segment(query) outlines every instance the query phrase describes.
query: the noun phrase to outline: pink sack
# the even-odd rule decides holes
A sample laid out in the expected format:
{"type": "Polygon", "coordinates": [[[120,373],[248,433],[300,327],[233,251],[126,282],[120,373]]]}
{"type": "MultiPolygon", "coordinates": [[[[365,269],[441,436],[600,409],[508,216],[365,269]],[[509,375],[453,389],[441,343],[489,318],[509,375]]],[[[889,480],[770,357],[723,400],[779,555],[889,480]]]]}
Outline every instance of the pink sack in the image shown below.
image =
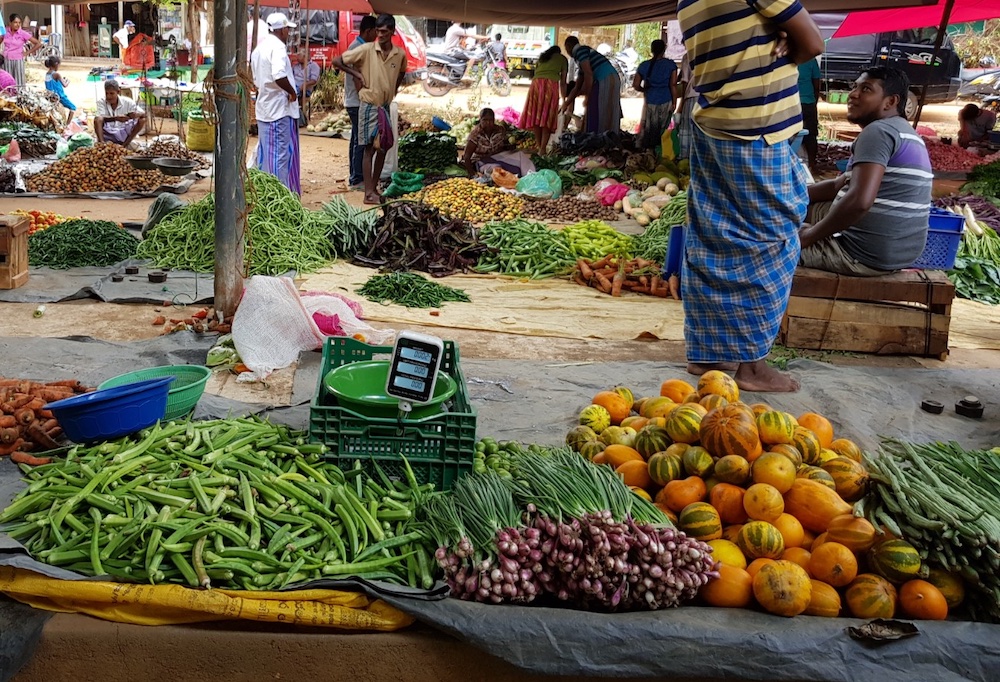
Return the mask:
{"type": "Polygon", "coordinates": [[[614,184],[606,187],[597,193],[597,197],[602,205],[607,206],[613,205],[618,201],[623,199],[630,190],[629,186],[624,184],[614,184]]]}

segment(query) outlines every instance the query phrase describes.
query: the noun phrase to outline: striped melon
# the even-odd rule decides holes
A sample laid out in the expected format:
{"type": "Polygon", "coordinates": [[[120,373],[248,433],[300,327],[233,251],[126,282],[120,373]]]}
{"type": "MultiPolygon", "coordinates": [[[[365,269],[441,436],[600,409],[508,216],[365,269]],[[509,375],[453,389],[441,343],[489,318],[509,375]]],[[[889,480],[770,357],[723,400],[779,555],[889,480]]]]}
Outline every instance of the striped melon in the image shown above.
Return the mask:
{"type": "Polygon", "coordinates": [[[566,444],[575,451],[579,452],[579,448],[584,442],[597,440],[597,434],[594,430],[587,426],[579,425],[569,431],[566,437],[566,444]]]}
{"type": "Polygon", "coordinates": [[[611,420],[611,416],[607,409],[601,406],[592,404],[583,409],[580,413],[579,418],[579,423],[584,426],[588,427],[598,434],[602,432],[610,426],[611,420]]]}
{"type": "Polygon", "coordinates": [[[874,547],[868,554],[869,565],[875,572],[890,581],[896,583],[901,583],[919,576],[921,569],[921,559],[916,547],[903,540],[889,540],[874,547]]]}
{"type": "Polygon", "coordinates": [[[769,452],[775,452],[788,457],[797,468],[803,464],[802,454],[794,445],[788,444],[776,444],[769,447],[769,452]]]}
{"type": "Polygon", "coordinates": [[[632,411],[635,400],[633,392],[628,388],[624,386],[616,386],[611,390],[615,393],[621,396],[627,404],[630,411],[632,411]]]}
{"type": "Polygon", "coordinates": [[[710,540],[721,538],[722,534],[722,524],[718,513],[712,505],[704,502],[695,502],[684,507],[678,516],[678,528],[690,537],[706,542],[710,540]]]}
{"type": "Polygon", "coordinates": [[[671,413],[667,420],[666,430],[670,438],[677,442],[690,444],[699,441],[700,427],[703,417],[701,412],[695,409],[693,404],[686,404],[678,407],[671,413]]]}
{"type": "Polygon", "coordinates": [[[848,587],[845,593],[845,601],[852,616],[865,619],[880,618],[892,618],[895,613],[898,599],[897,591],[893,585],[880,576],[873,574],[868,573],[858,575],[848,587]]]}
{"type": "Polygon", "coordinates": [[[792,444],[795,426],[787,414],[783,412],[773,410],[758,415],[756,421],[761,442],[766,445],[785,444],[792,444]]]}
{"type": "Polygon", "coordinates": [[[713,394],[708,394],[700,399],[697,403],[710,410],[729,404],[725,397],[713,394]]]}
{"type": "Polygon", "coordinates": [[[765,558],[776,559],[780,557],[785,550],[783,537],[778,529],[770,523],[758,520],[752,520],[743,525],[739,532],[736,543],[749,559],[765,558]]]}
{"type": "Polygon", "coordinates": [[[840,455],[859,462],[862,462],[862,453],[859,446],[851,440],[844,438],[840,438],[833,441],[830,445],[830,449],[840,455]]]}
{"type": "Polygon", "coordinates": [[[855,501],[864,496],[867,491],[869,478],[868,473],[862,464],[846,457],[838,456],[821,464],[823,470],[830,474],[835,484],[835,488],[840,496],[847,501],[855,501]]]}
{"type": "Polygon", "coordinates": [[[655,453],[663,451],[670,446],[672,442],[666,429],[662,427],[653,425],[648,425],[639,430],[635,437],[633,447],[641,453],[647,459],[655,453]]]}
{"type": "Polygon", "coordinates": [[[664,452],[659,452],[652,455],[649,459],[647,464],[650,477],[656,485],[663,486],[673,480],[681,478],[683,474],[681,457],[677,455],[664,452]]]}
{"type": "Polygon", "coordinates": [[[704,396],[710,394],[718,395],[724,397],[729,402],[733,402],[739,399],[739,389],[734,379],[724,372],[717,370],[709,370],[700,376],[697,386],[698,395],[704,396]]]}
{"type": "Polygon", "coordinates": [[[619,444],[633,447],[635,437],[638,433],[630,427],[610,426],[600,432],[598,439],[607,445],[619,444]]]}
{"type": "Polygon", "coordinates": [[[822,448],[819,438],[811,431],[803,427],[796,427],[793,432],[792,444],[797,448],[802,455],[803,461],[808,464],[817,464],[820,460],[820,455],[822,448]]]}
{"type": "Polygon", "coordinates": [[[796,477],[809,479],[818,482],[831,489],[836,490],[836,485],[831,475],[819,467],[807,465],[803,465],[796,471],[796,477]]]}
{"type": "Polygon", "coordinates": [[[591,461],[599,454],[605,450],[606,445],[598,440],[593,440],[591,441],[587,441],[581,444],[578,449],[579,454],[585,458],[591,461]]]}
{"type": "Polygon", "coordinates": [[[713,475],[720,481],[738,486],[742,486],[749,480],[751,471],[750,463],[743,457],[736,455],[728,455],[719,459],[715,464],[713,475]]]}
{"type": "Polygon", "coordinates": [[[720,458],[729,455],[737,455],[749,460],[755,456],[760,447],[760,441],[755,422],[750,411],[735,405],[727,405],[713,410],[702,419],[700,429],[701,444],[713,455],[720,458]]]}
{"type": "Polygon", "coordinates": [[[714,466],[714,461],[708,451],[699,446],[690,446],[684,453],[682,457],[682,461],[685,471],[691,476],[696,476],[704,478],[710,475],[714,466]]]}

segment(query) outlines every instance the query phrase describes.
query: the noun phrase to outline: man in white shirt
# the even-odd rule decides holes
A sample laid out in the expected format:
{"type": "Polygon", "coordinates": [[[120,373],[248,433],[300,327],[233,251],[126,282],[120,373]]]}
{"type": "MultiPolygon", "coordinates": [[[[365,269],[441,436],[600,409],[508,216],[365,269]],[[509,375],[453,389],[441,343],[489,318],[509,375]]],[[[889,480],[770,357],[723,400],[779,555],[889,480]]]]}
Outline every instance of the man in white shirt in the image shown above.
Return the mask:
{"type": "Polygon", "coordinates": [[[105,97],[97,101],[97,114],[94,121],[96,139],[98,143],[107,141],[116,143],[127,148],[139,132],[143,130],[146,121],[144,110],[132,99],[120,96],[120,85],[115,80],[109,80],[104,83],[105,97]]]}
{"type": "Polygon", "coordinates": [[[296,26],[282,13],[272,13],[266,20],[270,32],[259,40],[251,55],[251,66],[257,93],[255,108],[259,139],[255,167],[273,175],[293,192],[300,194],[300,160],[298,126],[299,108],[292,67],[286,47],[288,29],[296,26]]]}
{"type": "Polygon", "coordinates": [[[463,49],[464,40],[471,38],[473,41],[473,48],[476,42],[489,40],[488,36],[477,34],[464,28],[460,22],[455,22],[446,30],[444,48],[445,52],[454,57],[460,59],[467,61],[465,73],[462,79],[465,82],[471,81],[471,72],[473,67],[478,60],[463,49]]]}
{"type": "Polygon", "coordinates": [[[131,20],[127,20],[121,28],[113,34],[113,41],[119,45],[119,56],[124,66],[125,53],[129,45],[131,37],[136,31],[136,26],[131,20]]]}

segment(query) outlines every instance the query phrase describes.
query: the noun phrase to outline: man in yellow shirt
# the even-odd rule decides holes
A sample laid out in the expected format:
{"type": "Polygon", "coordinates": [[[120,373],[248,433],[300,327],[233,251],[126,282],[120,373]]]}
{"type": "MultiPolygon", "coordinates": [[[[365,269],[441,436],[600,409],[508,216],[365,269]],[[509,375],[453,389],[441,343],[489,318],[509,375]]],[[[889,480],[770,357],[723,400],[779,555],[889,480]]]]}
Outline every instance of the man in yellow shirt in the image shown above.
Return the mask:
{"type": "Polygon", "coordinates": [[[395,132],[392,128],[389,107],[404,79],[406,67],[406,55],[402,49],[392,44],[392,38],[395,32],[395,19],[390,15],[381,13],[376,20],[376,39],[347,51],[332,61],[334,67],[359,80],[362,85],[358,92],[360,103],[358,118],[358,143],[364,145],[363,170],[365,193],[364,204],[379,204],[381,199],[377,186],[383,167],[387,150],[395,143],[395,132]]]}

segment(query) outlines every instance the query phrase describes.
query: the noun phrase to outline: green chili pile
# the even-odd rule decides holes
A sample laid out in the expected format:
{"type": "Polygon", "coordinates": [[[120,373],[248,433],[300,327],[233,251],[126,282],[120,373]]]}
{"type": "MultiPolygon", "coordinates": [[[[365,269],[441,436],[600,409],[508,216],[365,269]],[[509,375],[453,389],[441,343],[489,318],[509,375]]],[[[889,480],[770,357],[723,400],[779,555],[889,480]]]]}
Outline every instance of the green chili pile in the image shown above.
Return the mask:
{"type": "Polygon", "coordinates": [[[391,303],[412,308],[429,308],[438,307],[443,303],[449,301],[470,302],[469,297],[464,291],[432,282],[415,273],[403,272],[395,272],[390,274],[373,276],[356,292],[377,303],[391,303]]]}
{"type": "MultiPolygon", "coordinates": [[[[272,175],[251,168],[249,172],[250,184],[247,194],[248,205],[252,207],[247,217],[248,233],[245,248],[249,274],[280,275],[290,271],[302,273],[315,271],[331,260],[334,254],[324,223],[309,220],[299,198],[286,188],[272,175]]],[[[214,231],[214,197],[209,195],[162,220],[147,236],[138,250],[139,257],[150,259],[156,266],[211,273],[214,269],[215,236],[214,231]]]]}
{"type": "Polygon", "coordinates": [[[135,257],[140,241],[115,222],[97,220],[75,219],[66,221],[43,231],[37,231],[29,236],[29,263],[33,266],[67,269],[76,267],[113,265],[127,259],[135,257]]]}
{"type": "Polygon", "coordinates": [[[563,233],[552,229],[543,224],[523,219],[488,223],[480,231],[480,240],[490,248],[480,258],[474,271],[483,273],[492,272],[538,279],[556,276],[570,271],[576,260],[563,233]]]}
{"type": "Polygon", "coordinates": [[[405,481],[396,483],[381,475],[379,482],[362,473],[360,461],[349,471],[322,461],[326,446],[306,443],[303,435],[256,418],[226,420],[169,422],[124,439],[90,447],[74,446],[63,460],[32,468],[22,467],[28,485],[0,515],[6,533],[23,544],[33,559],[87,576],[107,576],[120,581],[271,591],[322,577],[334,579],[354,576],[430,588],[433,581],[429,558],[418,544],[427,540],[407,525],[416,507],[430,492],[431,485],[419,486],[404,459],[405,481]]]}
{"type": "Polygon", "coordinates": [[[338,196],[323,206],[320,211],[308,212],[307,221],[316,221],[326,232],[330,240],[332,251],[339,257],[348,258],[359,252],[366,250],[374,239],[379,213],[376,209],[365,209],[352,206],[338,196]]]}

